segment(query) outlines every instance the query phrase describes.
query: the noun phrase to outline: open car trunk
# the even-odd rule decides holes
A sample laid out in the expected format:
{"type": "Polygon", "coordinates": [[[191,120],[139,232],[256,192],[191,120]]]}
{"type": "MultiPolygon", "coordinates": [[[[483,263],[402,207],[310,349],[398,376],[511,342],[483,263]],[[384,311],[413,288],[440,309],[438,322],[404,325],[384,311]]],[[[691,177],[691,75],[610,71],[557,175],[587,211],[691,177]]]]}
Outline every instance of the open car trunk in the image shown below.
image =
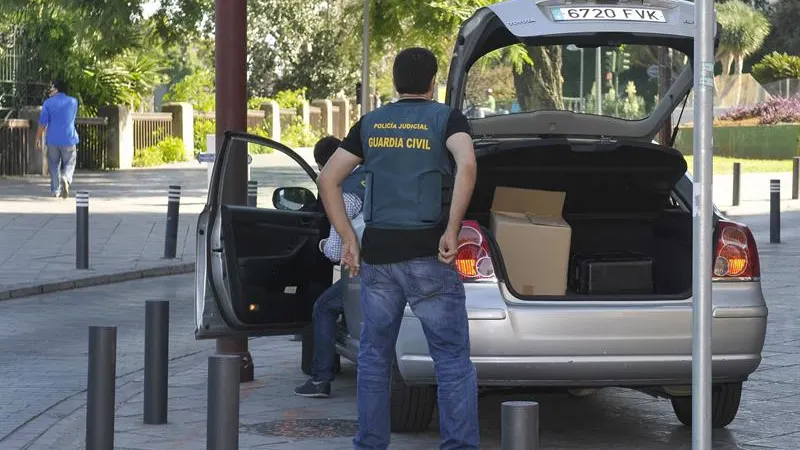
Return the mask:
{"type": "MultiPolygon", "coordinates": [[[[615,254],[637,255],[652,262],[653,289],[648,294],[619,292],[579,293],[570,285],[562,299],[569,300],[624,300],[683,299],[691,296],[692,278],[692,215],[673,195],[673,188],[686,173],[686,161],[680,153],[668,147],[632,141],[571,143],[564,139],[539,140],[507,142],[480,149],[478,153],[478,179],[468,215],[489,229],[491,208],[496,188],[500,186],[566,193],[562,217],[571,227],[570,259],[615,254]]],[[[507,264],[496,241],[492,244],[497,278],[508,280],[507,264]]],[[[511,282],[506,285],[516,297],[527,299],[543,298],[536,295],[526,295],[514,287],[511,282]]],[[[532,266],[524,270],[538,270],[532,266]]]]}

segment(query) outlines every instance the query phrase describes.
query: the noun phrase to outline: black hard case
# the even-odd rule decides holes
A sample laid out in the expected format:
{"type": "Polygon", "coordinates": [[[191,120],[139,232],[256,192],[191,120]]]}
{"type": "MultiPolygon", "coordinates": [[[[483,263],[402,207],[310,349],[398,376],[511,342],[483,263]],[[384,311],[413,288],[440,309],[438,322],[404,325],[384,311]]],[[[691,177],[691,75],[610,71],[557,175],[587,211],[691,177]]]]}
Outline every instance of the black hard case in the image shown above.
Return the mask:
{"type": "Polygon", "coordinates": [[[608,254],[585,255],[579,254],[572,256],[570,265],[569,288],[577,294],[610,294],[653,294],[655,290],[653,279],[654,260],[650,257],[631,253],[612,253],[608,254]]]}

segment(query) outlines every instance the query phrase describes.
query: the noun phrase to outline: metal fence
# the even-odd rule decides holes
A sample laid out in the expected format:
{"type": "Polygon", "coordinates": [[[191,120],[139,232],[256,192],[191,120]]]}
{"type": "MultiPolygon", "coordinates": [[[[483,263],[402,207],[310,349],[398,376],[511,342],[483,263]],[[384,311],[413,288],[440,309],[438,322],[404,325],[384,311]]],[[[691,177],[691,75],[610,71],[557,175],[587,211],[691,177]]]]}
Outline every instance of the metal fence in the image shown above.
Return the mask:
{"type": "Polygon", "coordinates": [[[0,176],[18,176],[25,175],[27,171],[27,152],[29,136],[29,121],[13,119],[0,123],[0,176]]]}
{"type": "Polygon", "coordinates": [[[134,152],[157,144],[168,137],[172,136],[172,113],[133,113],[134,139],[134,152]]]}
{"type": "Polygon", "coordinates": [[[779,80],[769,83],[763,85],[764,89],[771,95],[774,97],[779,97],[788,98],[800,94],[800,79],[796,79],[786,78],[788,79],[779,80]]]}
{"type": "Polygon", "coordinates": [[[76,121],[76,127],[79,136],[80,142],[77,147],[77,161],[76,168],[83,170],[105,170],[110,168],[111,164],[109,156],[109,130],[107,118],[78,118],[76,121]]]}

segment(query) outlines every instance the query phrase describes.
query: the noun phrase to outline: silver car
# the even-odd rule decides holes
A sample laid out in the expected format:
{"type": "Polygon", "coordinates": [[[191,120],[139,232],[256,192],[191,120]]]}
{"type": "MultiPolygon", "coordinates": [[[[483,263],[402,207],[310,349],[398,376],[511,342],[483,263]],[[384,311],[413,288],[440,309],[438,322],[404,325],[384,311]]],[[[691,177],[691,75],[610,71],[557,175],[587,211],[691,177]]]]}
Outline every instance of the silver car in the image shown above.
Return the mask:
{"type": "MultiPolygon", "coordinates": [[[[473,359],[482,389],[560,387],[576,394],[603,387],[626,387],[669,398],[679,421],[691,427],[693,186],[684,157],[669,145],[652,144],[675,110],[680,113],[693,84],[694,4],[680,0],[604,3],[512,0],[478,10],[460,29],[448,74],[446,103],[466,111],[491,86],[504,113],[471,119],[478,161],[478,180],[461,237],[464,245],[456,263],[465,283],[473,359]],[[570,287],[561,295],[527,295],[515,290],[508,277],[511,261],[506,261],[490,227],[491,204],[497,186],[566,192],[563,217],[571,226],[570,254],[626,253],[643,255],[653,263],[649,292],[624,292],[625,276],[601,292],[570,287]],[[669,89],[658,96],[658,76],[671,79],[669,89]],[[602,101],[594,100],[598,85],[603,90],[602,101]],[[659,70],[659,57],[671,62],[659,70]]],[[[196,338],[292,334],[308,330],[314,300],[333,280],[333,267],[316,248],[330,227],[314,192],[315,171],[302,157],[279,143],[244,134],[228,133],[218,156],[207,203],[197,229],[196,338]],[[244,180],[233,180],[231,156],[244,151],[243,143],[273,148],[292,159],[308,179],[274,189],[271,205],[255,207],[230,204],[224,189],[243,191],[244,180]]],[[[752,233],[745,225],[731,221],[716,210],[714,219],[713,286],[713,427],[726,427],[736,416],[744,382],[760,364],[768,313],[761,287],[759,257],[752,233]]],[[[392,430],[414,431],[428,428],[436,403],[436,378],[421,324],[407,307],[397,343],[392,386],[392,430]]],[[[337,348],[339,355],[356,362],[361,318],[358,278],[348,278],[337,348]]],[[[313,342],[304,338],[303,369],[308,372],[313,342]]]]}

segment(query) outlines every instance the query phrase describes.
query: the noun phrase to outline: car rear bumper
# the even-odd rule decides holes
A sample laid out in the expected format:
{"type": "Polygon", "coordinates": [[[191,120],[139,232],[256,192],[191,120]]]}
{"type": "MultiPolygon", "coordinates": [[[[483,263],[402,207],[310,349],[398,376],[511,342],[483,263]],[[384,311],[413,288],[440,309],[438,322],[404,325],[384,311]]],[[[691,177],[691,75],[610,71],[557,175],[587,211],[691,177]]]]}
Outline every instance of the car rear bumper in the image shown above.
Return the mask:
{"type": "MultiPolygon", "coordinates": [[[[494,285],[467,285],[467,305],[470,322],[471,356],[477,370],[480,384],[484,386],[645,386],[690,384],[692,361],[692,299],[682,301],[597,303],[581,302],[518,302],[494,285]]],[[[739,381],[747,378],[760,364],[768,314],[759,283],[715,283],[712,328],[713,374],[716,381],[739,381]]],[[[433,365],[419,321],[407,307],[397,346],[398,364],[402,375],[408,384],[435,384],[433,365]]]]}

